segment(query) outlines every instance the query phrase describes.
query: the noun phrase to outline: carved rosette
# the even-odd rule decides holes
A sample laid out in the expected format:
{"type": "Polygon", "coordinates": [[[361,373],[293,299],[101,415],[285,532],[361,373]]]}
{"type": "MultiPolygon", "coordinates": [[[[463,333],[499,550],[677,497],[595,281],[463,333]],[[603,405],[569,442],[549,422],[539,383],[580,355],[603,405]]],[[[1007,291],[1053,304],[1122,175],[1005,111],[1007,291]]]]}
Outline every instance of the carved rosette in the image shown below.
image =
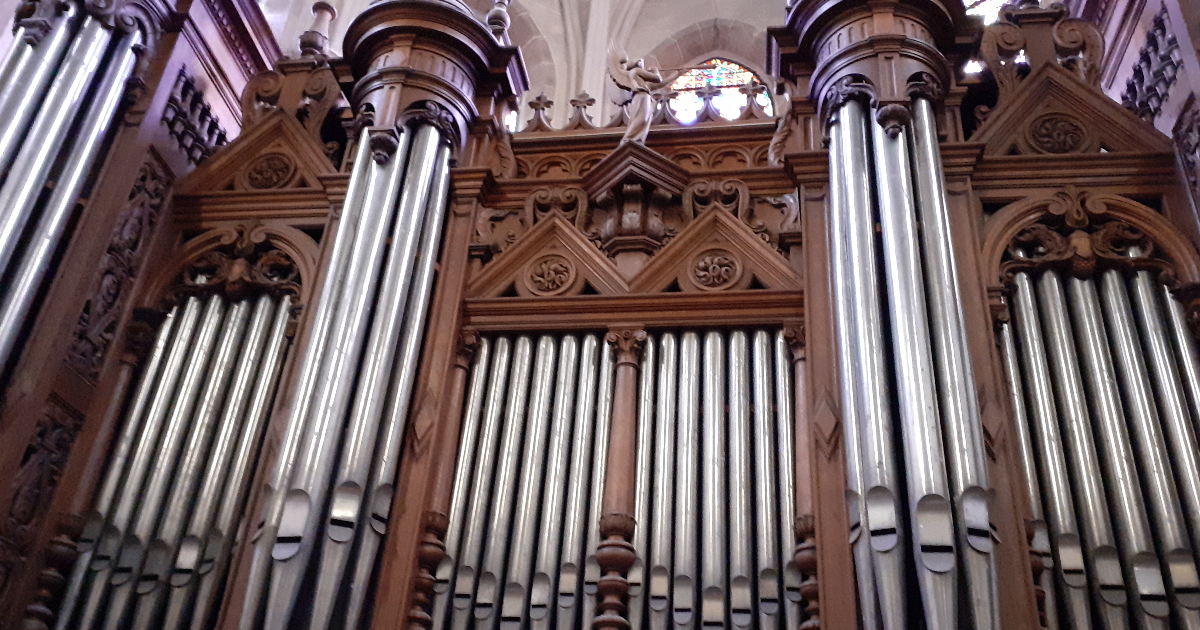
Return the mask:
{"type": "Polygon", "coordinates": [[[271,152],[260,156],[252,161],[243,172],[244,187],[251,189],[260,190],[282,188],[290,184],[297,172],[295,161],[289,156],[283,153],[271,152]]]}
{"type": "Polygon", "coordinates": [[[547,254],[535,260],[529,264],[523,277],[525,288],[532,294],[543,297],[561,295],[568,292],[582,279],[577,272],[575,265],[570,259],[558,254],[547,254]]]}
{"type": "Polygon", "coordinates": [[[725,249],[711,249],[698,253],[690,266],[691,273],[690,280],[699,289],[703,291],[718,291],[731,288],[738,284],[742,278],[744,266],[735,254],[725,249]]]}
{"type": "Polygon", "coordinates": [[[1096,141],[1086,124],[1075,116],[1062,112],[1048,112],[1037,117],[1027,126],[1023,139],[1025,152],[1036,153],[1060,154],[1090,152],[1096,150],[1096,141]]]}

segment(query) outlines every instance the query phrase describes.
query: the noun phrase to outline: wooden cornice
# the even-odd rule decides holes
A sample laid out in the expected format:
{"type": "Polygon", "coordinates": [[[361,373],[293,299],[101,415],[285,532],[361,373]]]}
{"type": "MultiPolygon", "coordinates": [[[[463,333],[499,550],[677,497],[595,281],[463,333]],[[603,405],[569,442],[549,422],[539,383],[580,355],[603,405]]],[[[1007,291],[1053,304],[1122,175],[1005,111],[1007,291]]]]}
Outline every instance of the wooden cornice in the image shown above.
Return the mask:
{"type": "Polygon", "coordinates": [[[791,291],[747,290],[710,293],[676,293],[615,296],[586,295],[554,298],[507,298],[473,299],[464,301],[464,326],[483,331],[573,330],[607,329],[617,313],[622,321],[639,321],[649,328],[672,328],[738,325],[743,326],[770,326],[803,317],[803,293],[791,291]]]}
{"type": "Polygon", "coordinates": [[[1096,154],[994,156],[981,158],[972,175],[972,188],[983,195],[985,191],[1037,187],[1060,188],[1065,181],[1082,188],[1113,187],[1127,192],[1140,189],[1159,191],[1177,184],[1174,155],[1169,153],[1096,153],[1096,154]]]}
{"type": "MultiPolygon", "coordinates": [[[[669,147],[696,146],[696,129],[704,129],[704,145],[717,146],[725,142],[769,141],[774,134],[777,122],[774,118],[758,121],[740,121],[705,123],[684,126],[658,125],[652,127],[646,145],[650,149],[659,150],[669,147]]],[[[514,152],[518,155],[532,153],[537,154],[558,151],[610,151],[616,148],[625,131],[624,127],[614,128],[599,127],[594,129],[541,132],[519,132],[513,135],[512,142],[514,152]]]]}

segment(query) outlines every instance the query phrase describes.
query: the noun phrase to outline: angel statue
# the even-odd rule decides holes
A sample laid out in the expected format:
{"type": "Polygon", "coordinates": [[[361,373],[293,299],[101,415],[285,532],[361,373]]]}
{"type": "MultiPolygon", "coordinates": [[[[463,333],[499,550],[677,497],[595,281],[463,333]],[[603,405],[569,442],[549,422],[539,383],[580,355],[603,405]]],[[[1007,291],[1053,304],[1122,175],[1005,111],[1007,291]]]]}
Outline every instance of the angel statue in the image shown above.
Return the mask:
{"type": "Polygon", "coordinates": [[[665,73],[656,68],[647,68],[641,58],[631,62],[623,52],[610,46],[608,57],[608,73],[617,85],[632,94],[629,100],[618,105],[629,105],[628,112],[629,123],[620,144],[631,142],[644,144],[654,115],[654,105],[650,93],[671,83],[682,74],[682,70],[672,70],[665,73]]]}

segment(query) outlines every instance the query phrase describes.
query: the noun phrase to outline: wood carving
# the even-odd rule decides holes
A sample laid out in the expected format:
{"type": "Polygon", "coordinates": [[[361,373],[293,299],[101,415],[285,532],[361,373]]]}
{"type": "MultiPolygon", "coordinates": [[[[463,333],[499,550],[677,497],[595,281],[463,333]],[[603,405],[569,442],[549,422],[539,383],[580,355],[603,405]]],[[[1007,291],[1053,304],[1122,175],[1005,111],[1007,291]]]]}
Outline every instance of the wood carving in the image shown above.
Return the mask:
{"type": "Polygon", "coordinates": [[[29,552],[38,528],[48,509],[75,440],[82,426],[83,415],[53,394],[42,407],[34,434],[25,450],[19,469],[10,482],[13,488],[12,498],[0,523],[0,596],[7,595],[6,590],[12,574],[29,561],[29,552]]]}
{"type": "Polygon", "coordinates": [[[1187,108],[1178,121],[1174,137],[1181,163],[1183,173],[1195,203],[1200,204],[1200,105],[1194,97],[1188,101],[1187,108]]]}
{"type": "Polygon", "coordinates": [[[799,626],[800,630],[818,630],[822,627],[820,619],[820,588],[818,580],[818,558],[815,534],[815,518],[811,515],[799,515],[795,522],[795,534],[797,542],[792,561],[800,572],[802,580],[799,595],[804,607],[805,620],[799,626]]]}
{"type": "Polygon", "coordinates": [[[203,91],[197,88],[194,79],[187,74],[186,69],[181,67],[163,110],[161,121],[167,128],[170,135],[177,141],[179,149],[185,153],[189,162],[196,164],[202,161],[227,142],[226,131],[221,127],[218,118],[212,114],[211,106],[205,101],[203,91]]]}
{"type": "Polygon", "coordinates": [[[171,182],[166,169],[153,158],[146,158],[112,234],[91,293],[77,321],[65,361],[70,368],[89,381],[94,381],[98,376],[115,337],[132,282],[140,270],[150,238],[162,212],[171,182]]]}
{"type": "Polygon", "coordinates": [[[278,296],[289,295],[295,300],[300,294],[300,272],[297,263],[284,251],[278,248],[254,225],[239,225],[231,242],[223,238],[219,245],[188,261],[178,279],[173,297],[222,293],[231,301],[241,300],[249,296],[265,293],[278,296]]]}

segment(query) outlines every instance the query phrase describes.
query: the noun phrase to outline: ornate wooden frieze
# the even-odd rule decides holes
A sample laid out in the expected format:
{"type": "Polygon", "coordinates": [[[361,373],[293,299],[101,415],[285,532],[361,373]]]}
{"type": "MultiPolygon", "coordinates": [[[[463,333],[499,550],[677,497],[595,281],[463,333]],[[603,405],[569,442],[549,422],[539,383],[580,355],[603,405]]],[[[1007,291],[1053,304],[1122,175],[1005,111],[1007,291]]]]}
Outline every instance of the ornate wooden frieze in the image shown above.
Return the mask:
{"type": "Polygon", "coordinates": [[[0,594],[4,593],[12,575],[28,561],[28,555],[39,525],[47,510],[83,421],[83,415],[56,396],[52,395],[43,406],[32,438],[26,448],[17,472],[10,482],[13,489],[12,498],[0,522],[0,594]]]}
{"type": "Polygon", "coordinates": [[[219,119],[212,113],[211,106],[205,101],[203,91],[197,87],[194,79],[187,74],[186,69],[181,67],[163,110],[161,122],[166,126],[171,137],[177,141],[179,149],[185,153],[190,163],[197,164],[227,142],[226,132],[220,125],[219,119]]]}
{"type": "Polygon", "coordinates": [[[1182,58],[1177,40],[1170,31],[1167,10],[1164,5],[1154,17],[1136,61],[1122,97],[1122,104],[1143,119],[1152,122],[1162,110],[1162,105],[1168,98],[1182,63],[1182,58]]]}
{"type": "Polygon", "coordinates": [[[255,232],[256,224],[237,225],[232,231],[232,238],[188,261],[173,291],[174,295],[185,295],[223,293],[233,302],[251,295],[266,293],[277,295],[287,294],[298,300],[300,292],[300,272],[297,264],[288,253],[276,247],[270,240],[255,232]]]}
{"type": "Polygon", "coordinates": [[[65,360],[68,366],[85,379],[93,382],[97,378],[113,342],[131,286],[140,269],[150,238],[163,210],[163,205],[171,185],[171,178],[165,167],[152,156],[144,160],[137,179],[119,216],[112,234],[89,298],[86,302],[76,324],[65,360]]]}

